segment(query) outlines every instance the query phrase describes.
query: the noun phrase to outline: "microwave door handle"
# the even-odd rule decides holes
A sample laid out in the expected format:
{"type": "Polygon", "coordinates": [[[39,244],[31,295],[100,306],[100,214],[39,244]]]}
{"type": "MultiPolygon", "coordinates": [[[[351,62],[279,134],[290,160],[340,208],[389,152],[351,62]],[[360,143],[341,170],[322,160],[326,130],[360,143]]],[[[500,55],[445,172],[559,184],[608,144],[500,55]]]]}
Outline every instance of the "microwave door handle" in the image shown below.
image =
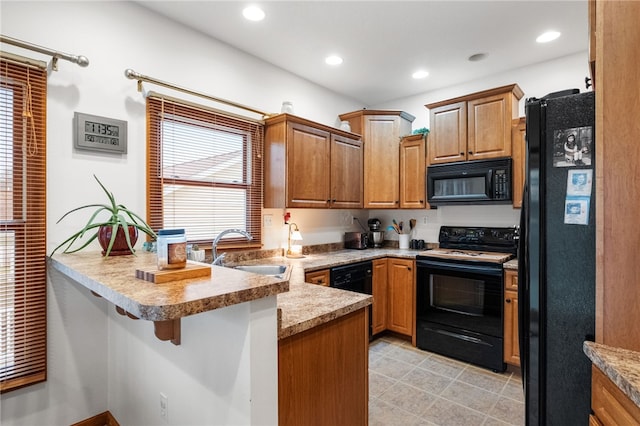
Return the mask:
{"type": "Polygon", "coordinates": [[[489,199],[493,198],[493,169],[491,168],[487,171],[486,188],[486,193],[489,199]]]}

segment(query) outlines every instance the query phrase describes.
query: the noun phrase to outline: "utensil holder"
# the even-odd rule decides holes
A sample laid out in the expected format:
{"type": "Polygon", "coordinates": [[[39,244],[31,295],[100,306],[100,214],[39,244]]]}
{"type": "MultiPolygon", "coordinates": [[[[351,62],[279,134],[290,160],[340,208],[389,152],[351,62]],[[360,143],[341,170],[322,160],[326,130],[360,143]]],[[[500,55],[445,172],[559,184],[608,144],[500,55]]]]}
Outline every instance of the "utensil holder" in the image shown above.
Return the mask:
{"type": "Polygon", "coordinates": [[[399,249],[409,249],[410,235],[408,234],[399,234],[399,249]]]}

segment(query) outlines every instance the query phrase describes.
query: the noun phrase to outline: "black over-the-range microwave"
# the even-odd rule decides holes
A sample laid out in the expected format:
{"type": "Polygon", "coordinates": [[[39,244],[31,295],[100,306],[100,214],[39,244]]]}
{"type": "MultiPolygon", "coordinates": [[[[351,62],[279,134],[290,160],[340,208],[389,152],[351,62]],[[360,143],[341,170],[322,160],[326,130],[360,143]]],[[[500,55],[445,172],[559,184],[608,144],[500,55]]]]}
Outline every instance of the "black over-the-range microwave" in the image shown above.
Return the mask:
{"type": "Polygon", "coordinates": [[[430,205],[478,204],[501,203],[507,204],[512,202],[512,158],[499,158],[501,159],[480,160],[440,164],[429,166],[427,170],[427,198],[430,205]]]}

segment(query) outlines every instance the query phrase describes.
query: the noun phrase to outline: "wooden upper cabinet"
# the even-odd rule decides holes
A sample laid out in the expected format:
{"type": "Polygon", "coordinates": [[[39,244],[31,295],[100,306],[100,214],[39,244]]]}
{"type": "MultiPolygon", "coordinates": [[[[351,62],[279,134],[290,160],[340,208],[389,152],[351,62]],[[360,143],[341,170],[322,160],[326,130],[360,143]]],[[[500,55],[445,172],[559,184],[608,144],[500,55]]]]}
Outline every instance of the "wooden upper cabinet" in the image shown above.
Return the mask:
{"type": "Polygon", "coordinates": [[[264,208],[333,208],[363,208],[362,189],[363,182],[362,173],[363,157],[362,142],[357,135],[287,114],[281,114],[266,120],[264,159],[264,208]]]}
{"type": "Polygon", "coordinates": [[[361,134],[364,145],[364,208],[400,208],[400,162],[400,138],[411,133],[411,124],[416,117],[401,111],[360,110],[340,115],[340,119],[349,122],[353,132],[361,134]]]}
{"type": "Polygon", "coordinates": [[[430,108],[430,124],[431,128],[429,136],[430,143],[429,150],[429,164],[435,164],[440,163],[462,161],[466,160],[467,134],[467,124],[466,101],[430,108]]]}
{"type": "Polygon", "coordinates": [[[513,208],[521,208],[526,170],[526,121],[525,117],[521,117],[521,118],[513,120],[512,133],[512,182],[513,186],[512,190],[513,198],[513,208]]]}
{"type": "Polygon", "coordinates": [[[361,141],[338,135],[332,135],[331,142],[331,174],[330,178],[331,184],[331,207],[336,208],[362,208],[363,204],[363,149],[361,141]]]}
{"type": "Polygon", "coordinates": [[[512,120],[518,116],[518,102],[524,94],[517,84],[513,84],[431,104],[425,105],[430,111],[430,124],[431,128],[429,154],[429,163],[432,164],[505,157],[511,156],[511,130],[512,120]]]}
{"type": "Polygon", "coordinates": [[[419,209],[427,207],[426,198],[426,165],[425,142],[424,135],[413,135],[402,138],[400,145],[400,208],[404,208],[419,209]]]}
{"type": "Polygon", "coordinates": [[[290,123],[287,127],[287,185],[286,190],[287,206],[292,207],[328,207],[330,200],[330,144],[331,136],[329,132],[297,123],[290,123]]]}

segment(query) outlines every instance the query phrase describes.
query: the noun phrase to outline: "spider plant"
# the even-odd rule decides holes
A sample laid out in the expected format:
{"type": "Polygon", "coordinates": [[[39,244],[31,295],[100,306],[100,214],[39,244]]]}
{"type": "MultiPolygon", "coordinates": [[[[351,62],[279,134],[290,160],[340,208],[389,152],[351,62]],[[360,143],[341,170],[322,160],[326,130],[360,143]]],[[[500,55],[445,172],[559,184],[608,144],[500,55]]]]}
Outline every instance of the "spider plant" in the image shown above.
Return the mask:
{"type": "Polygon", "coordinates": [[[137,238],[137,231],[135,231],[135,238],[131,238],[129,234],[129,227],[132,227],[145,233],[155,240],[157,238],[156,234],[141,217],[123,205],[116,203],[114,195],[102,184],[98,178],[94,174],[94,177],[108,198],[109,204],[90,204],[78,207],[71,210],[64,214],[57,222],[58,224],[66,217],[72,213],[83,209],[92,208],[96,209],[82,229],[73,234],[53,250],[51,256],[59,249],[65,247],[63,253],[74,253],[83,249],[98,238],[104,250],[104,256],[109,256],[114,246],[118,232],[118,228],[122,227],[127,246],[131,253],[135,254],[134,245],[137,238]],[[99,239],[102,227],[102,235],[110,233],[110,238],[107,243],[99,239]],[[107,212],[110,215],[104,220],[97,220],[98,215],[103,212],[107,212]],[[86,234],[90,232],[95,229],[95,233],[87,239],[82,239],[86,234]],[[80,247],[71,248],[77,240],[80,247]]]}

